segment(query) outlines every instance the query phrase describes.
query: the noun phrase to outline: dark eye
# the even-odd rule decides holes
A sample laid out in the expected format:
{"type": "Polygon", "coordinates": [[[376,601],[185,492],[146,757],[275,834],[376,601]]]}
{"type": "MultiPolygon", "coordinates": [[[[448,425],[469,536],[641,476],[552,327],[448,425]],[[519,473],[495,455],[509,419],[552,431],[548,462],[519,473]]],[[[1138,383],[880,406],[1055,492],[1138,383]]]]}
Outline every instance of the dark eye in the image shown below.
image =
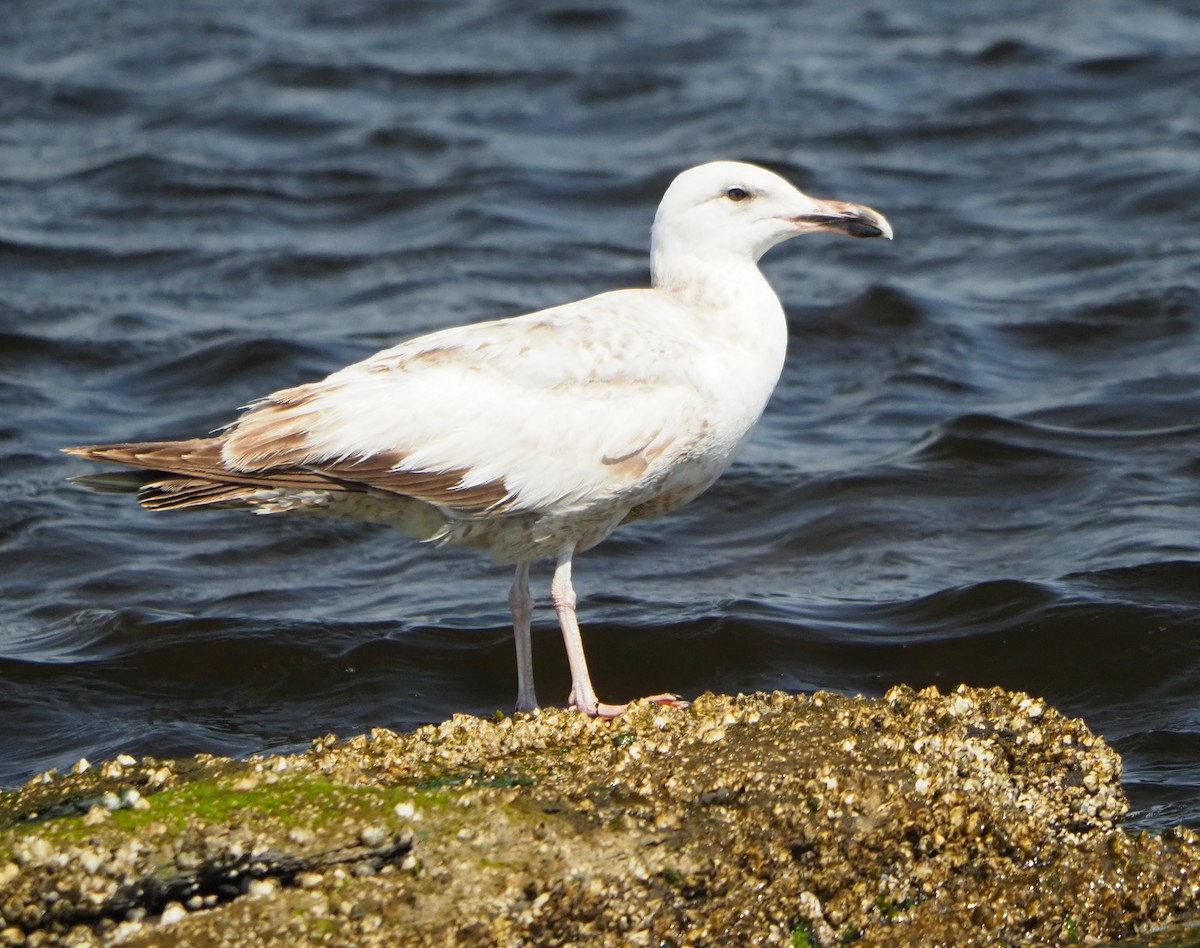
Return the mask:
{"type": "Polygon", "coordinates": [[[727,189],[725,196],[730,200],[734,202],[740,202],[750,198],[750,193],[745,189],[739,186],[735,186],[727,189]]]}

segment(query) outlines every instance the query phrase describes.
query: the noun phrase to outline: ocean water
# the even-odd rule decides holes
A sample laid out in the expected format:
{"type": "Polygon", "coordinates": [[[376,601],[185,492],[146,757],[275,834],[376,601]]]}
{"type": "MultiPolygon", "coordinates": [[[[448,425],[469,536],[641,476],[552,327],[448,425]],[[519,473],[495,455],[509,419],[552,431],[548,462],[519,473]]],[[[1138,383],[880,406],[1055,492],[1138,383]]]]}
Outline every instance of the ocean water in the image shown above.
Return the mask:
{"type": "MultiPolygon", "coordinates": [[[[1136,824],[1200,823],[1200,10],[1189,0],[935,2],[905,7],[879,2],[412,2],[16,0],[0,19],[0,784],[13,785],[44,769],[117,754],[245,753],[300,747],[316,736],[511,708],[516,688],[504,571],[474,551],[430,550],[374,525],[226,512],[150,515],[126,497],[88,493],[66,479],[96,467],[58,453],[67,444],[204,434],[271,389],[314,379],[404,337],[647,282],[648,229],[661,192],[679,169],[717,157],[763,162],[815,194],[871,204],[895,224],[894,243],[807,236],[773,251],[763,264],[788,311],[791,349],[779,388],[747,450],[711,492],[673,516],[628,527],[575,563],[581,620],[598,691],[610,702],[659,691],[818,689],[879,694],[895,683],[997,685],[1034,693],[1087,722],[1123,753],[1136,824]]],[[[535,569],[535,657],[542,700],[566,700],[569,678],[547,597],[549,569],[535,569]]]]}

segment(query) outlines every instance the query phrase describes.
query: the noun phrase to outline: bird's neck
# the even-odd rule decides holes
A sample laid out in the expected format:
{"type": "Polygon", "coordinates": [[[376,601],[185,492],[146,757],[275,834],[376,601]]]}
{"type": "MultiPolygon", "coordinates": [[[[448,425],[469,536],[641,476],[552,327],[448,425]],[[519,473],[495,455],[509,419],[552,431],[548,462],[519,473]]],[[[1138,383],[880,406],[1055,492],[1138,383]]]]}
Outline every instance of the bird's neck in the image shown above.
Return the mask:
{"type": "Polygon", "coordinates": [[[754,260],[744,255],[725,253],[701,254],[692,253],[678,254],[656,246],[651,253],[651,277],[653,288],[671,293],[692,305],[721,309],[751,307],[778,307],[778,299],[754,260]]]}
{"type": "Polygon", "coordinates": [[[786,352],[788,335],[786,321],[780,301],[752,258],[726,254],[714,257],[694,253],[674,258],[668,254],[652,254],[653,292],[668,293],[684,305],[690,327],[706,350],[705,370],[693,372],[692,381],[711,396],[711,410],[723,420],[714,426],[729,442],[729,450],[746,437],[763,410],[780,375],[786,352]]]}

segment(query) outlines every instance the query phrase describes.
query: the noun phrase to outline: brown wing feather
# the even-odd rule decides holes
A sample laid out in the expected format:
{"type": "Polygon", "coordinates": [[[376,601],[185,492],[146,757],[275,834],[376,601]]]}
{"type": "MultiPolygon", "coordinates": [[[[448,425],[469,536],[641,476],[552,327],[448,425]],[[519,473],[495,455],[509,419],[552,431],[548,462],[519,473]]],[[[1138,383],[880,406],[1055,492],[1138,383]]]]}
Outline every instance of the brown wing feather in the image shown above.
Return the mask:
{"type": "Polygon", "coordinates": [[[262,488],[218,483],[210,480],[182,477],[167,477],[160,480],[148,482],[138,491],[138,499],[142,506],[152,510],[182,509],[198,507],[236,507],[253,506],[251,500],[262,488]]]}
{"type": "Polygon", "coordinates": [[[407,471],[395,469],[403,460],[403,455],[389,454],[314,463],[306,466],[274,466],[250,471],[225,465],[222,452],[224,436],[206,439],[79,446],[63,449],[68,453],[102,461],[138,467],[165,475],[162,479],[149,482],[139,491],[139,501],[152,510],[225,504],[251,503],[254,490],[268,488],[315,489],[333,491],[359,491],[374,490],[397,494],[467,513],[499,512],[512,497],[501,479],[464,487],[465,468],[440,471],[407,471]]]}
{"type": "Polygon", "coordinates": [[[316,415],[314,402],[320,393],[336,390],[337,386],[318,383],[310,383],[277,392],[256,403],[229,426],[220,440],[223,452],[236,467],[253,469],[300,466],[312,460],[314,451],[311,442],[312,428],[316,415]]]}
{"type": "MultiPolygon", "coordinates": [[[[80,446],[63,449],[68,453],[83,456],[90,459],[122,464],[170,474],[190,475],[219,483],[261,487],[317,488],[332,490],[354,489],[348,485],[331,483],[329,478],[313,471],[297,467],[282,467],[253,470],[231,469],[222,460],[223,437],[204,439],[80,446]]],[[[367,489],[365,484],[357,489],[367,489]]]]}
{"type": "Polygon", "coordinates": [[[310,469],[352,485],[362,484],[374,489],[403,495],[468,513],[499,512],[513,499],[502,479],[493,480],[477,485],[463,486],[464,478],[470,473],[465,469],[452,469],[441,471],[410,471],[397,469],[405,457],[400,454],[380,454],[367,457],[315,464],[310,469]]]}

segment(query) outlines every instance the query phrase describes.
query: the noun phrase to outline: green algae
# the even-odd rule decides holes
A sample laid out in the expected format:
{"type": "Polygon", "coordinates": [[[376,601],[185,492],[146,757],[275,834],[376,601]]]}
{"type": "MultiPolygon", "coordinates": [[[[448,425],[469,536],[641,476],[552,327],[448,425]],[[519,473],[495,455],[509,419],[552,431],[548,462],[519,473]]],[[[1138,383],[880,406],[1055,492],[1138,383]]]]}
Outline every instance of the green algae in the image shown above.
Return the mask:
{"type": "MultiPolygon", "coordinates": [[[[352,820],[381,822],[397,828],[406,822],[394,813],[397,804],[410,804],[426,812],[445,808],[452,800],[447,793],[420,786],[349,786],[309,772],[253,781],[254,786],[237,786],[248,777],[243,774],[191,779],[144,796],[146,807],[106,810],[103,822],[90,822],[87,813],[22,820],[25,809],[13,813],[11,797],[0,800],[0,858],[10,855],[13,843],[33,832],[57,844],[77,844],[120,836],[136,836],[150,829],[173,835],[210,825],[271,825],[282,831],[298,827],[316,828],[352,820]]],[[[84,800],[99,799],[95,789],[77,797],[84,800]]]]}

